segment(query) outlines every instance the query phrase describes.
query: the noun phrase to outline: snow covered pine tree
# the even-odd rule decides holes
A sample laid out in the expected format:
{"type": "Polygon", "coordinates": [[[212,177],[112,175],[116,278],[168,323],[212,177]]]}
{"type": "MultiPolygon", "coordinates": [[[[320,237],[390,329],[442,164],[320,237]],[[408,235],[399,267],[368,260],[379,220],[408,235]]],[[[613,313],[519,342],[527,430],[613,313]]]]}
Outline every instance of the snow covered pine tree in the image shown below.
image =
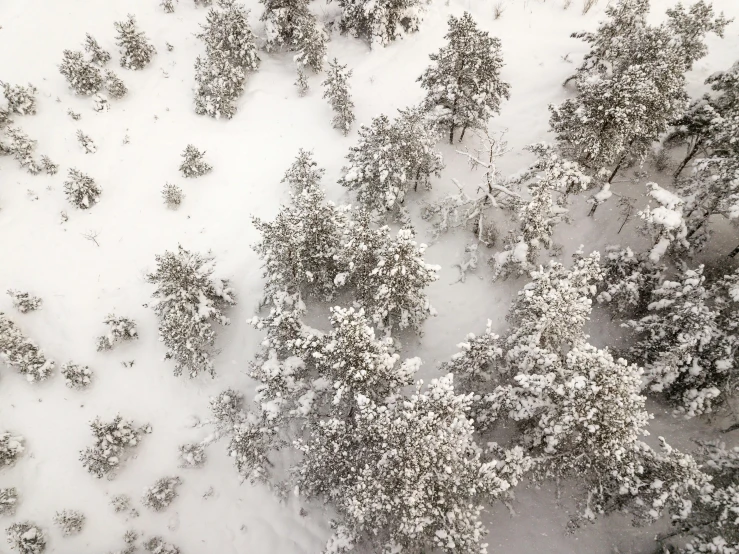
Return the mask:
{"type": "Polygon", "coordinates": [[[136,24],[134,16],[129,14],[127,20],[113,23],[118,34],[116,42],[120,49],[121,58],[120,65],[126,69],[140,70],[147,66],[151,61],[157,50],[150,44],[144,32],[137,30],[136,24]]]}
{"type": "Polygon", "coordinates": [[[331,106],[336,114],[332,120],[332,124],[334,128],[339,129],[346,137],[355,118],[353,111],[354,105],[349,92],[348,81],[352,74],[351,70],[347,70],[347,66],[339,64],[335,57],[334,60],[327,63],[329,67],[326,80],[322,83],[324,90],[323,98],[328,99],[331,106]]]}

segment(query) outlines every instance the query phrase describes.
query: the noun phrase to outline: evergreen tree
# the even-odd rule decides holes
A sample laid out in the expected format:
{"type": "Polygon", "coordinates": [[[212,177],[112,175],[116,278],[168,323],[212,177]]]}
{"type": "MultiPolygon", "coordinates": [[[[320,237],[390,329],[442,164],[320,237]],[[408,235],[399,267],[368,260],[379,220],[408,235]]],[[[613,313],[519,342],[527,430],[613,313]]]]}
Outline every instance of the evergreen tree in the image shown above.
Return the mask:
{"type": "Polygon", "coordinates": [[[98,92],[103,86],[103,79],[100,68],[91,61],[80,51],[63,50],[63,60],[59,67],[60,72],[66,79],[69,85],[77,94],[89,96],[98,92]]]}
{"type": "Polygon", "coordinates": [[[224,58],[227,63],[245,72],[257,70],[260,62],[254,42],[254,36],[248,23],[248,12],[243,5],[234,2],[225,7],[222,11],[214,9],[209,10],[206,19],[206,24],[201,26],[202,31],[197,35],[206,45],[206,53],[209,58],[224,58]]]}
{"type": "Polygon", "coordinates": [[[62,365],[60,372],[65,381],[65,385],[69,388],[80,390],[84,390],[91,385],[93,373],[88,367],[70,362],[62,365]]]}
{"type": "Polygon", "coordinates": [[[70,510],[66,509],[55,514],[53,521],[58,526],[65,537],[75,535],[81,532],[85,522],[85,518],[84,514],[76,510],[70,510]]]}
{"type": "Polygon", "coordinates": [[[232,118],[236,112],[235,102],[243,92],[246,78],[244,70],[230,61],[227,56],[219,52],[215,52],[205,58],[197,57],[195,65],[195,78],[197,85],[195,100],[195,112],[199,115],[208,115],[217,119],[224,117],[228,119],[232,118]]]}
{"type": "Polygon", "coordinates": [[[215,263],[213,258],[195,253],[178,246],[177,252],[168,251],[156,256],[157,270],[147,275],[147,281],[156,286],[151,305],[159,319],[159,334],[167,349],[165,359],[175,359],[175,376],[186,370],[190,378],[196,377],[199,373],[206,372],[214,376],[213,351],[216,336],[212,325],[215,321],[225,326],[230,322],[223,312],[226,307],[235,305],[236,301],[228,280],[214,278],[215,263]]]}
{"type": "Polygon", "coordinates": [[[328,62],[329,67],[326,80],[322,83],[324,90],[323,98],[328,99],[331,106],[336,114],[332,120],[333,127],[340,130],[346,136],[355,118],[353,111],[354,105],[349,92],[348,81],[352,74],[351,70],[347,70],[347,66],[339,64],[335,57],[334,60],[328,62]]]}
{"type": "Polygon", "coordinates": [[[297,60],[300,66],[307,66],[317,72],[321,70],[326,51],[326,34],[319,26],[315,17],[308,8],[308,0],[259,0],[265,7],[264,12],[260,18],[265,24],[267,36],[266,47],[268,51],[284,48],[290,51],[299,52],[297,60]]]}
{"type": "Polygon", "coordinates": [[[597,298],[599,303],[607,304],[617,314],[621,315],[634,313],[639,314],[646,310],[652,292],[658,286],[665,268],[654,264],[644,255],[635,253],[628,247],[622,249],[620,246],[608,246],[606,250],[605,260],[603,264],[604,274],[602,286],[597,298]]]}
{"type": "Polygon", "coordinates": [[[29,521],[15,523],[8,527],[6,531],[6,537],[11,549],[18,551],[18,554],[42,554],[46,549],[46,536],[43,530],[34,523],[29,521]]]}
{"type": "Polygon", "coordinates": [[[74,168],[70,168],[68,174],[68,180],[64,182],[64,189],[67,200],[80,209],[88,209],[98,202],[98,199],[102,191],[92,178],[85,174],[74,168]]]}
{"type": "Polygon", "coordinates": [[[15,487],[8,487],[6,488],[0,488],[0,516],[14,516],[18,502],[19,496],[15,487]]]}
{"type": "Polygon", "coordinates": [[[500,74],[503,64],[500,40],[479,29],[469,13],[465,12],[461,18],[449,17],[449,32],[445,37],[449,43],[434,54],[429,55],[433,63],[419,79],[427,94],[424,104],[426,110],[434,112],[439,126],[449,129],[449,141],[453,143],[455,129],[462,128],[461,141],[468,128],[484,128],[492,115],[500,112],[500,105],[503,99],[509,99],[509,84],[501,80],[500,74]]]}
{"type": "Polygon", "coordinates": [[[192,144],[188,144],[181,155],[183,159],[179,169],[185,177],[200,177],[212,170],[212,166],[204,160],[205,151],[201,151],[192,144]]]}
{"type": "Polygon", "coordinates": [[[8,431],[0,433],[0,469],[14,465],[17,460],[24,451],[25,450],[24,443],[23,445],[25,439],[21,436],[13,436],[8,431]]]}
{"type": "Polygon", "coordinates": [[[301,147],[295,160],[285,174],[281,182],[288,183],[293,194],[300,194],[303,190],[317,188],[325,172],[323,168],[318,167],[317,163],[313,159],[313,152],[304,150],[301,147]]]}
{"type": "Polygon", "coordinates": [[[115,345],[121,342],[134,340],[138,339],[137,327],[135,321],[129,318],[117,316],[109,313],[103,322],[108,328],[107,333],[97,338],[97,351],[104,351],[113,349],[115,345]]]}
{"type": "Polygon", "coordinates": [[[650,204],[643,210],[637,213],[644,222],[644,231],[652,237],[654,245],[649,253],[649,260],[653,263],[657,264],[668,251],[680,250],[690,247],[686,237],[688,233],[684,218],[683,211],[685,203],[683,199],[654,183],[647,183],[650,197],[656,200],[659,206],[653,209],[650,204]]]}
{"type": "Polygon", "coordinates": [[[80,452],[80,460],[88,472],[99,479],[109,475],[120,467],[124,455],[139,444],[143,434],[151,433],[151,427],[147,425],[139,428],[134,427],[132,420],[124,420],[120,415],[116,415],[111,421],[105,422],[98,418],[91,422],[90,426],[94,439],[94,445],[80,452]]]}
{"type": "Polygon", "coordinates": [[[36,113],[36,101],[37,89],[29,83],[28,88],[21,85],[12,85],[0,82],[2,84],[3,90],[7,103],[7,109],[10,114],[31,115],[36,113]]]}
{"type": "Polygon", "coordinates": [[[103,49],[99,44],[94,37],[93,37],[87,32],[84,46],[85,50],[88,54],[91,62],[103,67],[110,61],[111,57],[110,53],[103,49]]]}
{"type": "Polygon", "coordinates": [[[157,480],[154,485],[145,489],[141,501],[144,506],[155,511],[163,511],[171,504],[178,495],[176,488],[183,483],[179,477],[176,476],[172,477],[165,477],[157,480]]]}
{"type": "Polygon", "coordinates": [[[127,94],[128,90],[124,83],[116,74],[109,70],[105,72],[105,88],[110,96],[115,99],[119,99],[123,97],[127,94]]]}
{"type": "Polygon", "coordinates": [[[181,188],[174,184],[166,183],[162,191],[162,195],[166,206],[172,209],[177,209],[182,202],[184,198],[184,194],[181,188]]]}
{"type": "Polygon", "coordinates": [[[29,138],[19,127],[8,127],[5,131],[5,137],[6,141],[0,144],[0,154],[5,153],[11,155],[19,164],[23,168],[32,175],[36,175],[42,170],[42,165],[34,158],[34,151],[36,147],[37,141],[29,138]]]}
{"type": "Polygon", "coordinates": [[[54,362],[46,359],[42,350],[30,339],[24,336],[18,327],[0,311],[0,357],[8,366],[16,368],[30,382],[45,381],[51,374],[54,367],[54,362]]]}
{"type": "Polygon", "coordinates": [[[342,10],[342,16],[340,22],[340,28],[342,32],[350,32],[353,36],[368,40],[372,46],[376,44],[385,46],[399,38],[405,33],[416,32],[419,28],[423,9],[419,0],[381,0],[377,1],[363,0],[337,0],[342,10]]]}
{"type": "Polygon", "coordinates": [[[127,20],[114,23],[118,36],[115,43],[120,47],[121,60],[120,63],[122,67],[129,69],[138,70],[142,69],[148,65],[156,52],[154,46],[150,44],[144,32],[137,30],[135,18],[129,14],[127,20]]]}

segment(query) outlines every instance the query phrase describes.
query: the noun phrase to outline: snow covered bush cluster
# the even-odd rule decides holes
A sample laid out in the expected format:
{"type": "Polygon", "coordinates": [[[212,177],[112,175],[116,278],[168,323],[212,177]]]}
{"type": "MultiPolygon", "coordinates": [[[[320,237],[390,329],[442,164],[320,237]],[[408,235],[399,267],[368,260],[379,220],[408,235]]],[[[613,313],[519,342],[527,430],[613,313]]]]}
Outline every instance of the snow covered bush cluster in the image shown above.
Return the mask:
{"type": "Polygon", "coordinates": [[[36,88],[30,84],[26,87],[19,85],[12,85],[9,83],[0,83],[3,89],[3,93],[7,103],[7,110],[9,114],[28,115],[36,114],[36,96],[38,92],[36,88]]]}
{"type": "Polygon", "coordinates": [[[156,53],[156,49],[149,41],[144,32],[138,30],[134,16],[129,14],[125,21],[114,22],[114,25],[118,35],[116,39],[116,43],[119,47],[119,52],[121,56],[120,63],[121,67],[134,70],[141,70],[149,64],[156,53]]]}
{"type": "Polygon", "coordinates": [[[342,10],[340,28],[342,32],[348,32],[354,36],[363,38],[369,41],[371,45],[380,45],[384,46],[402,37],[404,33],[408,33],[418,31],[422,19],[423,9],[422,3],[418,0],[336,0],[342,10]]]}
{"type": "Polygon", "coordinates": [[[179,169],[185,177],[200,177],[212,170],[212,166],[204,160],[205,151],[202,152],[192,144],[189,144],[181,155],[183,159],[179,169]]]}
{"type": "Polygon", "coordinates": [[[97,338],[97,351],[112,350],[117,343],[139,339],[136,323],[132,319],[112,314],[109,314],[103,322],[108,328],[108,332],[102,335],[97,338]]]}
{"type": "Polygon", "coordinates": [[[86,518],[82,512],[75,510],[70,510],[67,509],[57,512],[54,517],[54,523],[58,526],[64,537],[79,534],[82,530],[86,518]]]}
{"type": "Polygon", "coordinates": [[[25,439],[21,436],[14,436],[7,432],[0,433],[0,467],[6,467],[14,464],[18,457],[22,454],[25,449],[23,445],[25,439]]]}
{"type": "Polygon", "coordinates": [[[67,387],[79,390],[83,390],[90,386],[93,374],[89,367],[70,362],[62,365],[60,372],[65,380],[65,384],[67,387]]]}
{"type": "Polygon", "coordinates": [[[162,478],[156,481],[155,484],[145,490],[141,500],[144,506],[155,511],[163,511],[172,503],[177,496],[177,488],[182,482],[178,476],[162,478]]]}
{"type": "Polygon", "coordinates": [[[132,421],[123,419],[119,414],[111,420],[106,422],[97,417],[90,425],[94,440],[94,444],[80,453],[80,460],[87,471],[98,478],[103,478],[119,468],[127,452],[138,445],[143,434],[152,432],[148,425],[141,427],[135,427],[132,421]]]}
{"type": "Polygon", "coordinates": [[[167,207],[173,209],[177,209],[181,204],[184,198],[184,194],[181,188],[174,184],[166,183],[162,191],[162,196],[167,207]]]}
{"type": "Polygon", "coordinates": [[[142,543],[144,550],[152,554],[180,554],[180,549],[173,544],[165,541],[160,537],[153,537],[147,540],[142,543]]]}
{"type": "Polygon", "coordinates": [[[13,516],[15,513],[19,496],[17,490],[13,487],[6,488],[0,488],[0,516],[13,516]]]}
{"type": "Polygon", "coordinates": [[[15,523],[8,527],[6,531],[6,537],[11,549],[18,551],[18,554],[42,554],[46,549],[46,536],[43,530],[34,523],[29,521],[15,523]]]}
{"type": "Polygon", "coordinates": [[[25,336],[13,321],[7,318],[5,314],[0,311],[0,357],[7,365],[16,369],[30,382],[36,382],[43,381],[51,375],[54,367],[54,362],[46,359],[45,355],[33,341],[25,336]]]}
{"type": "Polygon", "coordinates": [[[42,300],[40,297],[34,296],[29,293],[10,289],[7,291],[12,300],[13,307],[21,313],[27,313],[31,311],[34,311],[40,308],[42,304],[42,300]]]}
{"type": "Polygon", "coordinates": [[[102,191],[92,177],[83,173],[75,168],[70,168],[68,172],[68,178],[64,183],[64,191],[69,202],[79,209],[88,209],[98,202],[98,199],[102,191]]]}

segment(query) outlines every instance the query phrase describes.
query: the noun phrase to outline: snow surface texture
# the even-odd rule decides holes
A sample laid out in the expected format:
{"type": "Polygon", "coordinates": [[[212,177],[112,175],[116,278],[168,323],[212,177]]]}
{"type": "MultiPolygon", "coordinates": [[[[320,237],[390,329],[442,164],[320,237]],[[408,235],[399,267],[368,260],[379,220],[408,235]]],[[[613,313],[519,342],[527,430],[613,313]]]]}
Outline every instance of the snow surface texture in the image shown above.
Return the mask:
{"type": "MultiPolygon", "coordinates": [[[[194,421],[207,419],[209,397],[230,386],[251,396],[254,385],[245,372],[262,338],[247,323],[261,297],[262,277],[256,254],[248,247],[259,238],[249,216],[271,219],[289,194],[281,179],[301,147],[313,151],[332,200],[351,201],[353,197],[337,184],[349,147],[357,143],[357,129],[377,115],[418,103],[425,95],[416,80],[443,42],[448,15],[470,10],[479,26],[502,40],[503,78],[511,84],[511,97],[490,124],[491,132],[506,129],[509,152],[497,168],[508,175],[525,168],[532,159],[521,148],[548,137],[548,103],[558,103],[572,93],[560,85],[573,72],[588,45],[569,36],[572,31],[593,30],[603,13],[604,0],[583,16],[579,0],[564,10],[565,0],[507,0],[501,19],[494,19],[494,3],[487,0],[433,0],[417,32],[384,48],[369,49],[365,42],[333,32],[327,54],[354,71],[350,83],[357,122],[346,137],[331,127],[332,110],[321,96],[322,74],[308,76],[312,89],[302,99],[296,92],[293,53],[262,53],[260,70],[250,75],[231,121],[196,116],[193,107],[194,61],[205,49],[195,37],[207,11],[184,0],[168,15],[155,0],[3,2],[0,35],[0,79],[16,84],[32,83],[38,90],[36,115],[13,115],[15,121],[61,169],[58,175],[30,175],[8,156],[0,160],[0,289],[30,290],[45,299],[39,311],[17,315],[8,296],[0,295],[0,307],[58,366],[68,360],[95,368],[96,380],[85,392],[67,388],[58,373],[43,383],[32,384],[3,365],[0,387],[0,428],[25,436],[25,453],[13,466],[0,470],[0,488],[16,487],[20,498],[14,518],[3,517],[2,530],[13,522],[32,521],[48,534],[46,553],[95,553],[121,549],[123,533],[133,526],[145,537],[159,536],[187,552],[318,553],[331,533],[323,506],[301,504],[292,496],[283,504],[265,486],[238,485],[237,474],[221,443],[211,446],[203,469],[189,470],[170,509],[159,513],[142,508],[140,493],[163,475],[175,475],[182,462],[179,445],[204,441],[212,430],[193,426],[194,421]],[[217,378],[176,379],[157,339],[156,315],[143,305],[151,300],[152,286],[145,282],[145,273],[154,269],[154,256],[178,246],[215,254],[219,276],[230,279],[240,303],[228,312],[232,326],[218,329],[217,378]],[[58,69],[63,50],[79,48],[88,32],[115,58],[110,63],[130,91],[123,99],[109,99],[109,110],[96,112],[91,97],[75,96],[58,69]],[[98,416],[108,422],[119,412],[127,419],[151,423],[153,429],[114,480],[96,479],[83,469],[77,454],[90,445],[89,422],[98,416]],[[139,72],[120,68],[113,24],[130,14],[157,50],[150,64],[139,72]],[[94,351],[102,319],[113,311],[135,319],[140,340],[121,343],[114,351],[94,351]],[[73,166],[93,177],[104,193],[86,210],[75,209],[65,199],[62,183],[73,166]],[[181,152],[190,142],[205,150],[214,170],[195,180],[183,179],[178,170],[181,152]],[[77,508],[86,514],[84,532],[64,539],[52,522],[56,511],[77,508]],[[178,211],[167,209],[160,196],[167,181],[182,187],[185,197],[178,211]],[[112,497],[127,493],[140,517],[113,511],[112,497]],[[81,124],[96,145],[96,154],[86,155],[74,136],[81,124]],[[67,111],[82,114],[78,124],[67,111]]],[[[524,281],[516,279],[493,283],[481,269],[460,284],[456,267],[469,234],[446,235],[427,250],[426,262],[441,265],[440,280],[429,288],[429,296],[439,315],[425,322],[423,338],[403,337],[407,356],[423,356],[425,378],[438,375],[437,364],[456,352],[456,344],[470,332],[480,332],[491,318],[494,331],[502,332],[512,296],[524,281]]],[[[494,506],[488,521],[490,553],[519,554],[531,552],[604,554],[649,551],[656,528],[632,529],[626,517],[609,517],[569,537],[564,530],[569,516],[550,489],[517,488],[514,519],[503,505],[494,506]]],[[[572,201],[573,225],[558,225],[554,238],[566,261],[582,242],[587,252],[617,241],[643,251],[647,244],[632,221],[619,236],[615,202],[605,203],[591,219],[584,195],[572,201]]],[[[708,36],[709,53],[688,73],[689,93],[697,97],[707,76],[734,63],[739,47],[738,23],[733,23],[723,40],[708,36]]],[[[446,168],[433,182],[433,198],[456,190],[450,178],[457,178],[472,196],[481,178],[454,149],[441,142],[446,168]]],[[[711,434],[701,421],[682,422],[666,417],[664,408],[649,406],[658,416],[650,427],[654,437],[663,433],[674,446],[691,450],[690,437],[711,434]]],[[[637,197],[638,208],[645,208],[644,187],[614,182],[613,191],[637,197]]],[[[613,342],[608,323],[595,320],[590,331],[596,344],[613,342]]],[[[423,241],[430,238],[427,225],[417,217],[419,192],[406,200],[423,241]]],[[[258,37],[264,37],[260,3],[249,0],[250,22],[258,37]]],[[[715,0],[713,5],[730,17],[739,17],[739,2],[715,0]]],[[[653,0],[650,18],[659,20],[675,0],[653,0]]],[[[321,22],[338,11],[337,4],[310,6],[321,22]]]]}

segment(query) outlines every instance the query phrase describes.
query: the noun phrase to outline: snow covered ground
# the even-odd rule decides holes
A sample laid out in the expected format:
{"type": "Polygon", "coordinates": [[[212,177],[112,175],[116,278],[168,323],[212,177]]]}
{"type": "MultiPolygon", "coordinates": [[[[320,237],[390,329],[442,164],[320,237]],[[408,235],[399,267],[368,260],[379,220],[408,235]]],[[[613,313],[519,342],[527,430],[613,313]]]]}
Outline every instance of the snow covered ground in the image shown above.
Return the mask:
{"type": "MultiPolygon", "coordinates": [[[[330,534],[323,506],[303,506],[291,497],[285,504],[263,486],[241,485],[221,443],[211,445],[204,469],[178,468],[178,445],[203,439],[211,430],[193,427],[194,417],[207,418],[208,398],[229,386],[249,392],[254,386],[245,371],[261,339],[245,322],[255,311],[262,287],[260,263],[250,247],[258,238],[250,217],[272,218],[289,192],[279,180],[300,148],[311,149],[326,172],[324,184],[333,200],[350,202],[351,198],[336,182],[360,123],[418,102],[423,94],[416,80],[442,42],[448,15],[470,10],[480,26],[501,39],[511,97],[491,124],[491,131],[505,130],[511,152],[499,164],[503,174],[521,170],[531,161],[523,146],[547,138],[548,104],[562,101],[570,92],[560,85],[574,70],[587,46],[569,33],[594,28],[604,11],[604,0],[584,16],[577,0],[565,11],[561,0],[507,0],[501,19],[494,20],[492,0],[436,0],[429,6],[420,31],[383,49],[370,50],[364,42],[332,33],[328,54],[353,68],[352,89],[358,122],[347,138],[332,128],[330,107],[321,97],[321,76],[311,76],[308,96],[298,97],[291,54],[263,54],[261,69],[249,77],[235,117],[228,122],[197,116],[193,110],[193,62],[204,48],[194,36],[207,11],[186,0],[179,3],[174,14],[165,14],[155,0],[0,1],[0,79],[12,83],[33,83],[39,90],[38,114],[16,117],[20,126],[61,169],[56,176],[29,176],[7,157],[0,160],[0,289],[25,289],[44,298],[43,309],[24,315],[14,313],[8,296],[0,295],[0,306],[58,365],[73,360],[95,371],[95,384],[87,391],[68,390],[59,376],[35,386],[3,367],[0,382],[0,429],[25,435],[27,451],[17,465],[0,471],[0,487],[16,486],[22,498],[15,518],[0,519],[2,529],[15,520],[34,520],[49,531],[49,553],[101,553],[123,547],[122,533],[132,527],[147,536],[161,535],[187,553],[318,553],[330,534]],[[153,289],[143,278],[154,265],[154,256],[177,246],[216,255],[218,275],[231,279],[239,304],[229,312],[232,326],[220,329],[216,379],[175,377],[157,338],[157,320],[147,304],[153,289]],[[93,112],[91,99],[75,97],[57,70],[64,49],[78,49],[88,31],[115,54],[113,22],[133,13],[158,50],[154,62],[141,72],[113,67],[131,91],[106,113],[93,112]],[[88,424],[96,415],[108,420],[118,413],[154,428],[114,480],[98,480],[88,474],[78,459],[79,451],[92,444],[88,424]],[[89,211],[75,210],[64,198],[62,184],[69,167],[76,167],[94,177],[103,190],[99,204],[89,211]],[[95,338],[104,332],[102,320],[111,311],[138,321],[140,339],[108,352],[95,352],[95,338]],[[183,479],[179,497],[167,511],[155,514],[139,504],[142,491],[160,477],[177,474],[183,479]],[[181,153],[189,142],[204,150],[215,170],[199,179],[183,179],[178,171],[181,153]],[[51,522],[55,512],[65,508],[82,510],[89,518],[82,534],[64,539],[51,522]],[[129,493],[141,515],[133,520],[112,512],[110,497],[129,493]],[[181,185],[186,197],[179,210],[167,210],[160,197],[165,182],[181,185]],[[98,152],[85,155],[74,134],[80,129],[94,139],[98,152]],[[78,122],[67,116],[68,108],[83,115],[78,122]]],[[[435,375],[438,363],[451,355],[467,332],[482,330],[488,318],[502,331],[510,300],[524,280],[490,283],[485,266],[459,284],[456,267],[467,236],[449,234],[428,249],[427,261],[442,266],[441,279],[429,289],[438,316],[426,322],[422,338],[405,338],[408,354],[422,356],[424,377],[435,375]]],[[[559,506],[552,490],[519,488],[513,519],[503,505],[492,508],[489,520],[491,554],[649,552],[656,528],[634,530],[624,518],[610,518],[570,536],[564,533],[567,506],[559,506]]],[[[564,260],[583,243],[587,252],[614,242],[645,245],[631,222],[616,239],[619,221],[607,216],[616,204],[605,204],[591,220],[583,198],[572,205],[573,224],[559,226],[554,241],[563,245],[564,260]]],[[[723,40],[709,36],[709,52],[689,75],[689,93],[697,95],[706,76],[733,63],[739,53],[739,23],[734,22],[723,40]]],[[[675,446],[691,449],[689,437],[712,432],[703,422],[674,420],[660,406],[651,406],[657,413],[654,435],[665,434],[675,446]]],[[[448,144],[440,145],[447,165],[430,196],[453,190],[452,176],[473,192],[479,177],[448,144]]],[[[613,344],[609,323],[593,322],[594,343],[613,344]]],[[[644,184],[618,183],[614,188],[643,202],[644,184]]],[[[734,0],[714,0],[714,7],[739,19],[739,4],[734,0]]],[[[674,0],[652,0],[652,17],[658,19],[674,0]]],[[[250,0],[252,27],[259,36],[261,6],[250,0]]],[[[322,19],[337,11],[335,3],[311,8],[322,19]]],[[[428,236],[427,222],[414,218],[421,240],[428,236]]],[[[417,212],[420,194],[410,196],[411,212],[417,212]]]]}

